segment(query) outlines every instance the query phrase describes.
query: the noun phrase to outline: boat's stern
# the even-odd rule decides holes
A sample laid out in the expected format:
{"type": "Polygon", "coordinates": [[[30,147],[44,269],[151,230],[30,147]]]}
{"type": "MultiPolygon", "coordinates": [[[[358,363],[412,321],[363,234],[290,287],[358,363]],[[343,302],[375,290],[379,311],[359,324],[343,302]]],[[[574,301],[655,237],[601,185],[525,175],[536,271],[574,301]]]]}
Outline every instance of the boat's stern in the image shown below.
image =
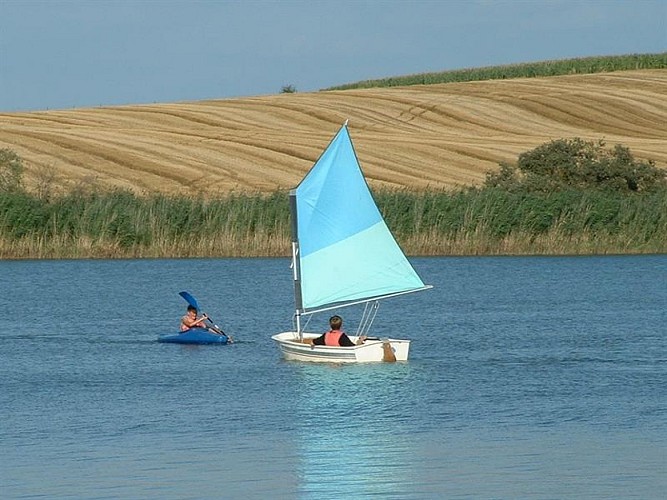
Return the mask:
{"type": "Polygon", "coordinates": [[[390,339],[370,339],[365,341],[362,345],[356,347],[356,354],[358,362],[380,362],[407,361],[409,354],[410,340],[390,339]],[[385,346],[386,342],[389,345],[385,346]]]}

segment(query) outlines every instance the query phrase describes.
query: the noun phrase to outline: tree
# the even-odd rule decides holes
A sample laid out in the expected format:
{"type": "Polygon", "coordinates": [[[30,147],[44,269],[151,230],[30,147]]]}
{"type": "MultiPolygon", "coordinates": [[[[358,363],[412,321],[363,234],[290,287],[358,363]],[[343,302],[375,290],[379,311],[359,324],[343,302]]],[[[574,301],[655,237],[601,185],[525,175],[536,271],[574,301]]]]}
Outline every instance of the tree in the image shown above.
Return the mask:
{"type": "Polygon", "coordinates": [[[287,85],[283,85],[281,89],[281,93],[296,93],[297,91],[296,87],[293,85],[289,84],[287,85]]]}

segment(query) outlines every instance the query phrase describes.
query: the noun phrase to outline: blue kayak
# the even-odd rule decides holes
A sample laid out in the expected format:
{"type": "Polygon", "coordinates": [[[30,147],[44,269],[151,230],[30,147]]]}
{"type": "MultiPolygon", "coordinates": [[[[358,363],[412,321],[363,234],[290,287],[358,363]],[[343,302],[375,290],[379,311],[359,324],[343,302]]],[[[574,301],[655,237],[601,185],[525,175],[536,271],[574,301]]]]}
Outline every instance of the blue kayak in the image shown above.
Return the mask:
{"type": "Polygon", "coordinates": [[[228,344],[228,337],[223,334],[216,334],[204,328],[192,328],[186,331],[175,334],[163,334],[158,337],[158,342],[167,343],[196,344],[228,344]]]}

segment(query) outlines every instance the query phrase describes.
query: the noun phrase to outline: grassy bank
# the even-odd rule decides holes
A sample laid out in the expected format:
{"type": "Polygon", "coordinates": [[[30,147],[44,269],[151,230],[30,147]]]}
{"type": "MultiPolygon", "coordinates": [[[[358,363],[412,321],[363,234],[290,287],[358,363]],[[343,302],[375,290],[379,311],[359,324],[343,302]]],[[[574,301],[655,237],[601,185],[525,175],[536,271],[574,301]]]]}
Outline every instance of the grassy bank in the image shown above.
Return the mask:
{"type": "Polygon", "coordinates": [[[346,90],[351,89],[402,86],[425,84],[434,84],[502,79],[556,76],[574,74],[585,74],[629,70],[667,68],[667,52],[653,54],[636,54],[613,56],[603,56],[578,58],[476,68],[437,72],[432,72],[362,81],[328,88],[323,90],[346,90]]]}
{"type": "MultiPolygon", "coordinates": [[[[127,192],[71,194],[47,200],[23,192],[0,194],[0,258],[74,258],[288,256],[290,251],[289,217],[287,193],[277,192],[270,195],[231,195],[210,200],[159,195],[139,197],[127,192]]],[[[551,193],[515,193],[497,189],[471,190],[452,192],[376,191],[376,199],[389,225],[406,253],[413,255],[544,254],[667,253],[667,195],[664,191],[630,195],[597,191],[570,190],[551,193]]]]}

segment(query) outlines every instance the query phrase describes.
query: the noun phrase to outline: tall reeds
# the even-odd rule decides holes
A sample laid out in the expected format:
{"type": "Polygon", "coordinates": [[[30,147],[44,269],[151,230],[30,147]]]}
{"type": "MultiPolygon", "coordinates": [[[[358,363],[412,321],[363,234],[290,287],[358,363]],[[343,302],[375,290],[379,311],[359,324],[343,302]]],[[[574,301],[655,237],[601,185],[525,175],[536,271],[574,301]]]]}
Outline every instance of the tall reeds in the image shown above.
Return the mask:
{"type": "MultiPolygon", "coordinates": [[[[0,194],[0,258],[72,258],[286,256],[290,253],[290,231],[287,193],[279,191],[272,194],[235,194],[213,199],[157,195],[141,197],[122,191],[108,193],[72,194],[45,200],[24,192],[0,194]]],[[[375,192],[375,197],[388,225],[405,251],[411,255],[662,253],[667,253],[667,192],[622,194],[613,192],[571,190],[548,193],[524,193],[489,188],[462,190],[458,192],[389,190],[375,192]]]]}
{"type": "Polygon", "coordinates": [[[472,254],[598,254],[621,253],[667,253],[667,193],[660,191],[651,193],[627,195],[593,191],[566,191],[551,193],[511,193],[499,190],[476,190],[452,194],[432,193],[415,199],[408,193],[383,193],[380,197],[389,197],[381,205],[394,208],[385,210],[388,226],[393,227],[397,238],[410,253],[423,255],[472,254]],[[417,231],[410,231],[410,220],[423,229],[417,231]]]}
{"type": "Polygon", "coordinates": [[[288,209],[281,194],[261,195],[234,194],[216,199],[160,196],[138,197],[129,192],[119,191],[113,193],[72,194],[45,201],[24,193],[0,195],[0,257],[7,258],[32,257],[36,258],[89,257],[186,257],[215,255],[224,256],[276,254],[289,247],[288,229],[288,209]]]}

